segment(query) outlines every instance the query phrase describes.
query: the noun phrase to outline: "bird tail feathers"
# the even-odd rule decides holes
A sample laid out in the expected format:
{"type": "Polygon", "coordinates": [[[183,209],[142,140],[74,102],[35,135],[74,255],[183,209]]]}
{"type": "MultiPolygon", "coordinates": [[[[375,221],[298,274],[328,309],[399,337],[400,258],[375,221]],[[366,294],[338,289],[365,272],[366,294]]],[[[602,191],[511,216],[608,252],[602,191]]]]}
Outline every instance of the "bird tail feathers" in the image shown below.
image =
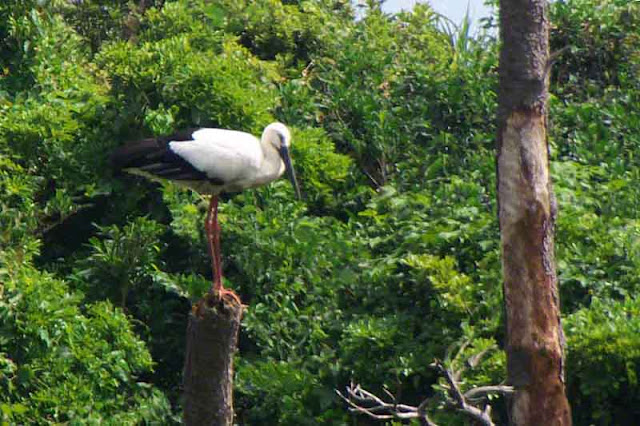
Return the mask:
{"type": "Polygon", "coordinates": [[[139,167],[154,161],[157,157],[163,156],[167,148],[159,144],[157,139],[153,138],[149,138],[126,144],[116,149],[112,154],[110,158],[110,162],[113,168],[119,171],[128,168],[139,167]]]}

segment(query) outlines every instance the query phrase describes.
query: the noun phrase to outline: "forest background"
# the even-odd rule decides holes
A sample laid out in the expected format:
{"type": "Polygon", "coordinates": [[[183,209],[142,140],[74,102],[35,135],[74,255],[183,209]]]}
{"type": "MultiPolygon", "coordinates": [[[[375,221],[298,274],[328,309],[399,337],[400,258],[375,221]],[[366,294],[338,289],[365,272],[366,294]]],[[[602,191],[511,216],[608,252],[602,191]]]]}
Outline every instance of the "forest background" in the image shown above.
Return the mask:
{"type": "MultiPolygon", "coordinates": [[[[238,424],[358,424],[333,392],[354,380],[377,392],[385,387],[409,404],[434,396],[429,415],[450,425],[463,420],[443,409],[440,380],[428,364],[463,346],[462,359],[489,351],[481,365],[466,369],[462,387],[501,383],[505,378],[504,332],[495,185],[495,125],[498,45],[494,18],[482,22],[490,30],[471,38],[468,22],[456,28],[425,5],[394,15],[384,14],[373,1],[358,20],[347,0],[228,0],[129,1],[4,0],[0,5],[0,414],[2,424],[99,424],[177,423],[180,418],[180,388],[187,317],[192,303],[207,290],[211,277],[202,227],[206,202],[195,194],[129,177],[115,177],[108,163],[109,152],[126,141],[190,126],[214,126],[260,133],[267,123],[279,119],[293,129],[293,157],[305,198],[296,202],[286,181],[231,197],[221,207],[225,277],[247,305],[236,358],[235,403],[238,424]]],[[[551,50],[564,49],[552,68],[549,113],[551,168],[558,205],[556,245],[563,320],[567,343],[566,384],[576,425],[625,425],[640,417],[640,220],[640,2],[625,0],[566,0],[551,3],[551,50]]],[[[496,400],[495,419],[504,422],[504,404],[496,400]]]]}

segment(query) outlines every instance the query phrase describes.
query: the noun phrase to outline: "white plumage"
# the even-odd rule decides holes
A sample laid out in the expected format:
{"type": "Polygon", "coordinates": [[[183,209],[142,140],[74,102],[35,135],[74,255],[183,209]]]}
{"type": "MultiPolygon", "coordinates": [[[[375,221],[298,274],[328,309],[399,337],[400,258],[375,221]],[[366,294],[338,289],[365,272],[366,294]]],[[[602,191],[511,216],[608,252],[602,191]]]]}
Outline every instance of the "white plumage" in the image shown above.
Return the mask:
{"type": "Polygon", "coordinates": [[[196,168],[211,177],[217,177],[224,176],[226,181],[249,180],[254,176],[259,176],[264,159],[263,148],[259,140],[251,134],[237,131],[218,129],[199,129],[192,134],[193,142],[170,142],[169,147],[172,151],[179,155],[196,168]]]}
{"type": "Polygon", "coordinates": [[[148,139],[125,145],[114,153],[113,160],[116,166],[131,173],[138,174],[154,180],[164,179],[171,180],[188,187],[200,193],[213,195],[225,192],[236,192],[268,183],[280,177],[286,170],[298,197],[299,191],[289,154],[289,150],[291,138],[289,130],[282,123],[273,123],[266,127],[260,139],[248,133],[224,129],[206,128],[184,131],[167,137],[148,139]]]}
{"type": "Polygon", "coordinates": [[[225,129],[205,128],[183,131],[167,137],[151,138],[127,144],[116,150],[112,156],[112,163],[117,168],[155,180],[170,180],[203,194],[212,195],[205,225],[212,257],[213,277],[213,292],[221,297],[227,293],[239,303],[239,299],[234,293],[223,288],[222,281],[217,212],[218,194],[226,192],[236,192],[266,184],[278,178],[286,172],[298,198],[300,193],[289,153],[291,138],[289,130],[281,123],[273,123],[265,128],[260,139],[248,133],[225,129]]]}

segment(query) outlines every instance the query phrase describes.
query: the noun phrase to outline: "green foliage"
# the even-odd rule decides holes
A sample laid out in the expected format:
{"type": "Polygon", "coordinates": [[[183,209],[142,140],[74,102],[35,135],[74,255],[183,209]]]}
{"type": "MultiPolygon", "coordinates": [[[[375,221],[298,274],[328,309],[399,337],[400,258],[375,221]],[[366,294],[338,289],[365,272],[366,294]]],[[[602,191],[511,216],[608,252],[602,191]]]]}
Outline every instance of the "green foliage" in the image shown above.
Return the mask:
{"type": "Polygon", "coordinates": [[[45,273],[39,272],[15,259],[4,259],[14,265],[1,273],[3,296],[0,302],[0,346],[2,371],[0,378],[2,412],[0,419],[12,423],[44,424],[65,422],[82,419],[88,422],[113,424],[136,423],[163,419],[169,412],[168,401],[153,386],[138,379],[140,375],[151,371],[153,361],[143,342],[133,333],[127,317],[106,302],[80,306],[82,294],[70,292],[65,283],[45,273]]]}
{"type": "Polygon", "coordinates": [[[633,195],[636,190],[630,187],[637,177],[632,176],[638,171],[625,173],[617,177],[611,177],[604,167],[589,166],[569,161],[555,163],[552,169],[556,178],[556,191],[561,213],[558,219],[557,241],[562,242],[558,248],[558,265],[563,303],[566,311],[571,311],[580,306],[588,305],[592,296],[618,299],[635,294],[640,287],[638,254],[640,231],[636,213],[637,198],[633,195]]]}
{"type": "Polygon", "coordinates": [[[590,306],[582,309],[569,316],[565,324],[567,334],[569,351],[567,360],[569,381],[568,386],[569,396],[575,407],[585,408],[578,411],[573,410],[575,421],[580,424],[600,424],[604,425],[625,424],[632,424],[639,415],[637,402],[640,398],[640,389],[638,385],[638,375],[640,371],[640,304],[636,298],[631,297],[619,302],[606,301],[594,298],[590,306]]]}
{"type": "Polygon", "coordinates": [[[451,258],[439,259],[431,255],[409,255],[404,263],[412,269],[411,277],[417,284],[428,283],[441,298],[440,302],[444,310],[455,313],[462,313],[467,312],[471,309],[467,301],[474,300],[475,295],[473,291],[471,280],[466,276],[458,273],[455,269],[455,261],[451,258]]]}
{"type": "MultiPolygon", "coordinates": [[[[494,152],[498,46],[490,36],[470,37],[468,22],[453,31],[425,4],[401,15],[386,15],[373,3],[356,21],[351,2],[261,0],[254,2],[188,0],[131,2],[10,0],[0,3],[0,373],[0,418],[7,423],[171,423],[180,416],[179,395],[186,323],[191,304],[210,287],[211,269],[202,228],[208,200],[169,184],[160,186],[134,177],[112,176],[107,162],[109,150],[131,138],[167,134],[180,127],[215,126],[259,132],[277,118],[292,128],[294,161],[305,199],[295,202],[291,187],[283,181],[227,199],[220,207],[226,285],[235,289],[247,305],[237,358],[236,407],[239,424],[348,424],[352,419],[333,393],[354,379],[373,391],[386,387],[412,404],[432,395],[431,414],[443,424],[460,421],[443,410],[441,385],[428,363],[470,341],[447,365],[458,366],[491,348],[484,362],[464,371],[462,387],[499,383],[504,377],[503,332],[498,229],[495,200],[494,152]]],[[[637,2],[617,0],[576,0],[552,3],[552,49],[567,47],[554,64],[550,110],[551,164],[559,210],[556,239],[559,280],[569,344],[567,373],[576,424],[617,424],[629,422],[639,404],[636,293],[640,285],[639,169],[640,123],[638,68],[637,2]]],[[[504,419],[504,406],[496,404],[496,419],[504,419]]]]}
{"type": "Polygon", "coordinates": [[[335,147],[324,131],[316,128],[310,128],[303,130],[294,130],[293,137],[295,143],[292,148],[293,154],[296,160],[296,172],[305,177],[302,187],[304,193],[305,201],[309,208],[320,212],[328,210],[340,210],[340,202],[345,200],[344,194],[353,183],[349,173],[353,162],[349,157],[335,152],[335,147]]]}
{"type": "Polygon", "coordinates": [[[554,79],[558,84],[558,91],[562,92],[569,99],[586,99],[594,95],[598,96],[612,87],[633,88],[638,89],[637,75],[640,65],[640,56],[637,51],[640,39],[636,26],[638,15],[638,5],[636,1],[616,0],[571,0],[559,2],[552,9],[552,18],[554,22],[554,33],[551,44],[553,49],[570,48],[564,60],[554,67],[554,79]]]}
{"type": "Polygon", "coordinates": [[[492,140],[484,133],[493,131],[492,124],[483,119],[495,109],[494,83],[488,78],[478,78],[494,71],[496,60],[493,47],[486,51],[486,46],[479,42],[471,41],[464,52],[449,44],[447,36],[436,29],[437,16],[425,5],[418,5],[412,13],[399,14],[393,21],[377,10],[368,15],[356,26],[342,28],[336,42],[327,55],[318,59],[310,77],[310,84],[315,88],[321,113],[315,119],[325,127],[340,149],[352,153],[372,181],[378,186],[384,185],[391,176],[403,183],[413,183],[420,179],[424,162],[421,156],[427,155],[427,165],[444,155],[455,154],[453,163],[465,161],[464,149],[477,149],[481,139],[492,140]]]}
{"type": "Polygon", "coordinates": [[[0,161],[0,253],[11,248],[24,248],[37,228],[37,223],[35,213],[35,205],[33,198],[38,187],[38,180],[25,172],[24,168],[14,162],[8,157],[1,156],[0,161]]]}
{"type": "Polygon", "coordinates": [[[323,50],[328,42],[327,35],[340,28],[341,25],[349,25],[354,16],[349,2],[342,0],[320,1],[316,0],[306,1],[282,2],[278,0],[238,1],[222,0],[217,7],[209,6],[217,12],[225,16],[225,30],[239,36],[240,43],[251,50],[258,58],[274,60],[278,57],[289,65],[298,65],[298,61],[308,61],[315,54],[323,50]]]}
{"type": "Polygon", "coordinates": [[[299,364],[282,361],[254,362],[247,366],[241,361],[238,367],[238,380],[235,385],[240,394],[237,404],[242,407],[252,406],[252,410],[247,410],[240,414],[241,422],[245,424],[269,424],[275,417],[285,424],[313,425],[329,421],[334,422],[339,421],[346,422],[346,417],[344,411],[335,406],[333,394],[330,389],[319,387],[318,380],[304,373],[304,367],[299,364]]]}
{"type": "MultiPolygon", "coordinates": [[[[257,131],[270,120],[269,107],[275,101],[272,80],[276,75],[271,65],[259,60],[238,45],[236,41],[213,26],[207,26],[206,22],[198,21],[185,32],[155,32],[155,28],[143,31],[140,44],[136,45],[122,41],[105,45],[96,59],[100,67],[110,70],[110,79],[123,104],[122,108],[136,115],[145,110],[148,123],[157,120],[158,110],[162,111],[165,105],[172,105],[164,113],[169,121],[179,126],[223,125],[257,131]]],[[[143,21],[145,27],[152,25],[168,26],[177,20],[207,16],[204,3],[187,14],[187,5],[183,3],[181,9],[174,5],[167,11],[150,13],[149,22],[143,21]]],[[[166,126],[160,130],[169,131],[174,130],[166,126]]]]}
{"type": "Polygon", "coordinates": [[[412,15],[404,15],[394,22],[377,10],[368,15],[357,25],[344,26],[332,38],[333,42],[326,55],[317,59],[311,74],[311,84],[315,89],[321,114],[318,119],[337,143],[339,148],[354,154],[360,166],[380,185],[384,184],[393,164],[405,154],[410,155],[415,151],[406,149],[416,142],[405,137],[413,133],[402,120],[413,105],[400,104],[406,99],[399,97],[400,93],[406,93],[407,87],[415,76],[409,64],[417,62],[421,64],[421,73],[438,75],[444,71],[447,49],[442,37],[428,22],[432,17],[427,6],[416,8],[421,18],[416,18],[412,15]]]}
{"type": "Polygon", "coordinates": [[[2,114],[0,120],[0,143],[4,144],[29,167],[37,169],[37,173],[56,183],[60,187],[77,184],[76,182],[89,176],[96,180],[95,166],[103,164],[96,153],[105,151],[104,138],[95,138],[104,124],[99,124],[108,101],[104,86],[95,76],[96,69],[84,59],[81,41],[58,16],[51,17],[35,11],[15,21],[12,38],[18,44],[22,44],[26,57],[22,59],[21,66],[28,66],[28,71],[9,69],[9,76],[0,83],[1,89],[12,92],[2,104],[2,114]],[[32,90],[15,91],[27,83],[32,90]]]}
{"type": "Polygon", "coordinates": [[[93,297],[99,298],[110,297],[116,299],[111,291],[120,296],[120,306],[124,309],[131,286],[140,285],[142,280],[150,275],[153,270],[157,269],[156,263],[160,248],[157,242],[162,229],[158,224],[145,218],[138,218],[121,228],[116,225],[99,227],[99,237],[92,237],[89,241],[91,253],[79,262],[79,269],[75,276],[80,278],[81,285],[88,285],[93,297]]]}

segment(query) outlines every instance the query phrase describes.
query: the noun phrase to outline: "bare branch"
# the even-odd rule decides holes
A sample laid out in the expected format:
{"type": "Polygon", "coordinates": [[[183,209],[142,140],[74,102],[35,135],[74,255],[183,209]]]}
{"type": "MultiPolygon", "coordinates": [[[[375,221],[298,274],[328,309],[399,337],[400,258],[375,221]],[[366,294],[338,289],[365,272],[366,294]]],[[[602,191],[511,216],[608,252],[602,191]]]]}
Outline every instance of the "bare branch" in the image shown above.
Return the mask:
{"type": "Polygon", "coordinates": [[[362,413],[376,420],[388,420],[397,419],[404,420],[408,419],[419,418],[418,409],[415,407],[402,404],[388,403],[383,400],[372,393],[363,389],[358,385],[351,384],[346,390],[347,397],[339,391],[335,390],[339,397],[345,401],[350,407],[350,411],[362,413]]]}
{"type": "MultiPolygon", "coordinates": [[[[451,353],[454,349],[454,345],[450,346],[447,351],[445,358],[449,361],[448,363],[452,365],[461,357],[467,347],[471,342],[470,340],[465,340],[459,347],[457,352],[453,358],[451,358],[451,353]]],[[[461,369],[456,372],[452,371],[454,381],[459,381],[464,369],[461,369]]],[[[436,362],[435,361],[432,365],[433,368],[435,366],[436,362]]]]}
{"type": "Polygon", "coordinates": [[[417,408],[418,417],[421,424],[421,426],[437,426],[437,424],[432,421],[428,416],[426,410],[430,399],[426,397],[420,404],[417,408]]]}
{"type": "MultiPolygon", "coordinates": [[[[426,397],[417,407],[403,404],[398,404],[397,399],[387,388],[383,388],[383,392],[391,402],[387,402],[383,399],[355,384],[351,383],[344,394],[336,390],[337,395],[349,405],[349,411],[364,414],[375,420],[396,420],[419,419],[421,426],[438,426],[427,416],[427,408],[431,399],[426,397]]],[[[446,407],[462,412],[484,426],[494,426],[491,417],[491,407],[488,403],[481,408],[473,405],[481,402],[490,394],[511,395],[514,391],[513,387],[501,385],[477,387],[462,394],[457,378],[459,374],[444,365],[442,361],[436,359],[431,366],[444,376],[447,384],[443,386],[446,391],[446,407]]],[[[486,351],[482,351],[473,362],[478,361],[486,351]]],[[[455,358],[459,357],[464,349],[464,343],[455,358]]]]}
{"type": "Polygon", "coordinates": [[[369,179],[376,189],[378,189],[382,187],[382,186],[368,171],[363,168],[362,169],[362,170],[366,177],[369,179]]]}
{"type": "Polygon", "coordinates": [[[496,385],[494,386],[483,386],[474,388],[464,393],[464,398],[469,401],[475,402],[484,399],[489,394],[493,394],[495,393],[503,395],[512,395],[515,391],[512,386],[500,385],[496,385]]]}
{"type": "Polygon", "coordinates": [[[395,396],[385,387],[387,386],[383,386],[383,392],[392,400],[395,405],[397,401],[395,396]]]}
{"type": "Polygon", "coordinates": [[[494,426],[494,424],[486,411],[483,411],[467,403],[464,396],[461,392],[457,383],[454,378],[454,373],[445,367],[441,362],[436,360],[435,364],[435,368],[443,374],[449,386],[448,393],[452,401],[448,401],[450,405],[454,407],[459,411],[463,412],[477,421],[486,426],[494,426]]]}
{"type": "Polygon", "coordinates": [[[478,353],[469,357],[467,360],[467,364],[472,368],[474,368],[479,365],[484,356],[489,352],[494,349],[495,349],[495,346],[490,346],[478,353]]]}

